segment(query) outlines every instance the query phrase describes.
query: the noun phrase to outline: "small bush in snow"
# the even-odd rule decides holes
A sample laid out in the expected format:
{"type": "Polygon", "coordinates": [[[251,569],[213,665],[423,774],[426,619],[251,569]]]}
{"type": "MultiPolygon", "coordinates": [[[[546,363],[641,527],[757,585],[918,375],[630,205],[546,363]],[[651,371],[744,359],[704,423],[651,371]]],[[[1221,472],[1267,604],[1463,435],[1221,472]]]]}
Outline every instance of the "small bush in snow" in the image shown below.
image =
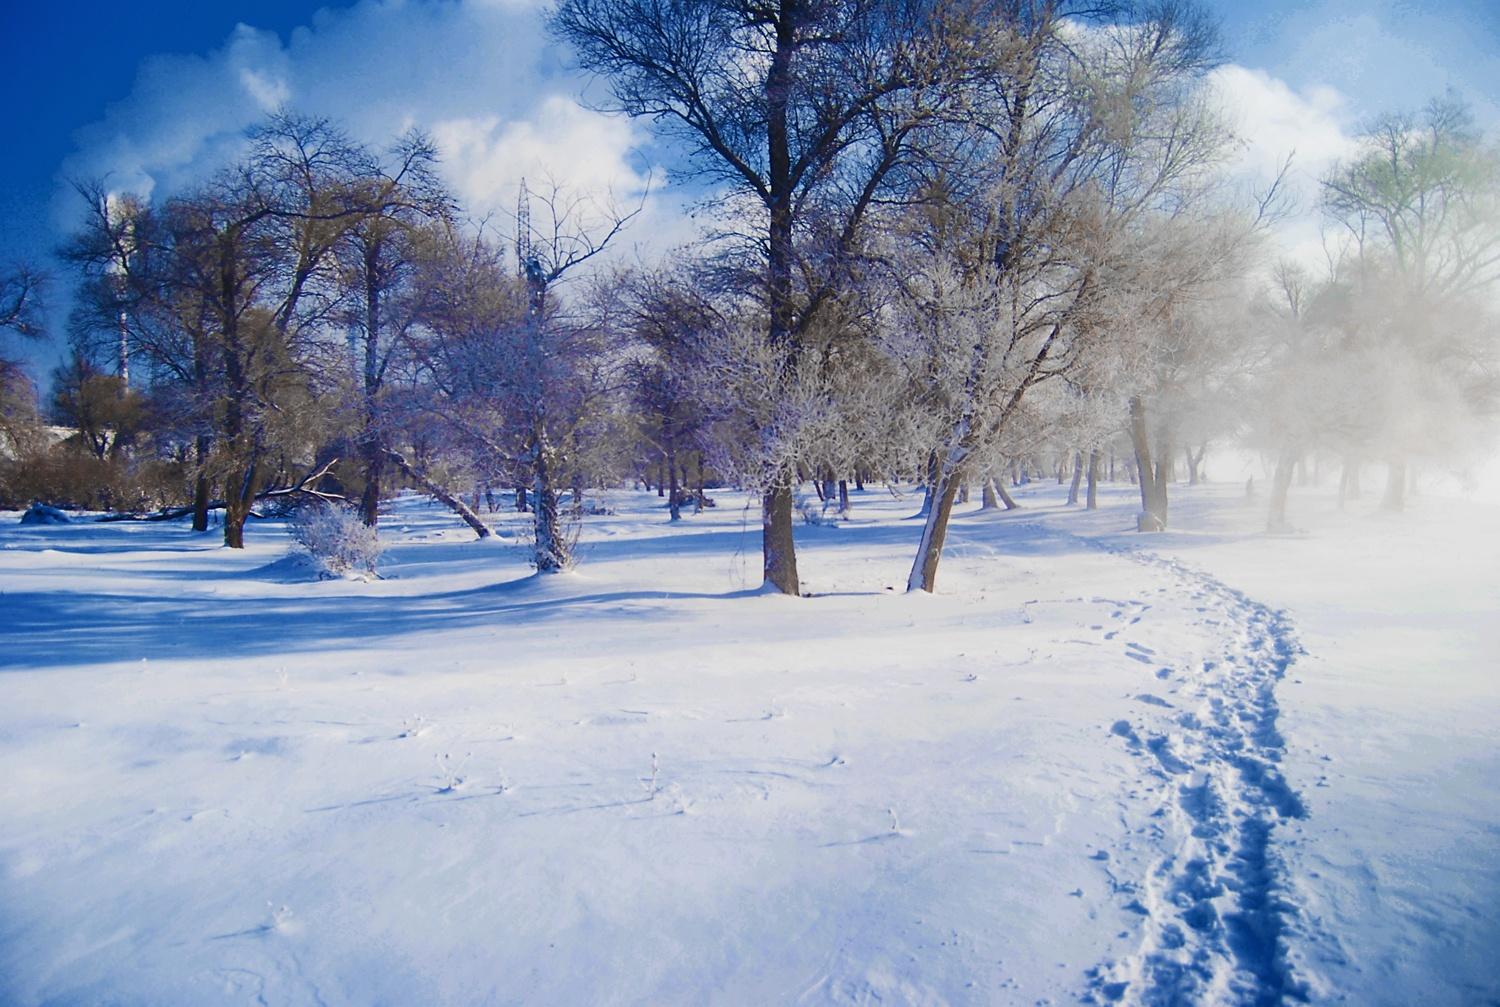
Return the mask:
{"type": "Polygon", "coordinates": [[[822,505],[812,500],[803,500],[799,507],[803,523],[812,526],[834,525],[836,516],[829,516],[822,505]]]}
{"type": "Polygon", "coordinates": [[[29,507],[20,519],[20,524],[63,524],[71,522],[68,516],[63,510],[56,507],[38,502],[29,507]]]}
{"type": "Polygon", "coordinates": [[[291,535],[313,560],[322,576],[340,577],[352,574],[373,574],[381,549],[376,529],[365,526],[354,509],[332,503],[302,506],[294,513],[290,522],[291,535]]]}

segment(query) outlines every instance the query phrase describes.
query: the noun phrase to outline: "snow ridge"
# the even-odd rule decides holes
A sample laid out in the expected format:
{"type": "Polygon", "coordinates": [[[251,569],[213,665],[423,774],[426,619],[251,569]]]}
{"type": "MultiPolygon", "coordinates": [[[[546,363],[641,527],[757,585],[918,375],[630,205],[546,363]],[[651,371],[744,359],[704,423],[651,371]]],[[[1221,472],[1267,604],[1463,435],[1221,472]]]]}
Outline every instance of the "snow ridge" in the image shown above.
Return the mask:
{"type": "Polygon", "coordinates": [[[1279,824],[1306,816],[1306,808],[1279,768],[1285,745],[1277,725],[1276,685],[1302,651],[1289,618],[1203,573],[1166,558],[1118,548],[1109,550],[1169,572],[1184,588],[1207,624],[1227,631],[1220,653],[1192,668],[1161,672],[1180,678],[1180,710],[1165,732],[1142,738],[1126,720],[1113,727],[1152,774],[1167,781],[1161,806],[1153,813],[1149,830],[1157,856],[1139,883],[1117,884],[1144,921],[1137,951],[1122,961],[1104,963],[1090,973],[1094,1001],[1165,1005],[1211,1003],[1266,1006],[1308,999],[1307,980],[1294,965],[1287,941],[1299,924],[1295,907],[1285,895],[1288,874],[1274,837],[1279,824]]]}

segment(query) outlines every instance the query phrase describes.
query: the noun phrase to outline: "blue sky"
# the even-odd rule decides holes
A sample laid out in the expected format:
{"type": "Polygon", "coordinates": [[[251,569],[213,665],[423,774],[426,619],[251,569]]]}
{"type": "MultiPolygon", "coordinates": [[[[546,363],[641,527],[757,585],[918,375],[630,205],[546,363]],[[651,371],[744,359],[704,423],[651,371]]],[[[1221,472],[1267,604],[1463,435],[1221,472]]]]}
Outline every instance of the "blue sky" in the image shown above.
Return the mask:
{"type": "MultiPolygon", "coordinates": [[[[452,184],[476,212],[504,212],[520,176],[552,175],[561,184],[629,194],[659,157],[642,125],[606,120],[576,103],[582,85],[542,34],[537,0],[416,0],[327,4],[281,0],[10,2],[0,14],[0,64],[11,143],[0,165],[0,261],[23,259],[45,263],[74,210],[66,178],[106,176],[121,188],[168,190],[194,177],[264,111],[280,102],[343,120],[361,137],[376,143],[415,123],[433,132],[443,149],[452,184]]],[[[1304,192],[1365,120],[1383,110],[1416,106],[1451,85],[1468,98],[1485,128],[1500,133],[1500,4],[1489,0],[1333,0],[1251,3],[1217,0],[1229,63],[1216,82],[1245,134],[1244,171],[1257,175],[1295,146],[1304,192]]],[[[674,229],[677,208],[669,187],[636,230],[657,234],[674,229]]],[[[32,351],[39,372],[52,365],[63,342],[60,319],[53,347],[32,351]]],[[[1313,240],[1311,222],[1291,242],[1313,240]]]]}

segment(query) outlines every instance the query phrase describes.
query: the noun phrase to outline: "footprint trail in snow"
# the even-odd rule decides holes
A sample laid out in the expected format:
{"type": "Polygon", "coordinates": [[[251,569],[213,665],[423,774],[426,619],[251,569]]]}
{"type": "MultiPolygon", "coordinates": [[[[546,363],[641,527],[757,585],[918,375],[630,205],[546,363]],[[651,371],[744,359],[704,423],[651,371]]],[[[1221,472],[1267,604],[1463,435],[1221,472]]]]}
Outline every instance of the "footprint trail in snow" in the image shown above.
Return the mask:
{"type": "MultiPolygon", "coordinates": [[[[1139,945],[1129,956],[1097,965],[1090,973],[1090,995],[1095,1002],[1167,1005],[1204,1003],[1270,1005],[1306,1000],[1306,984],[1289,943],[1300,923],[1286,894],[1287,872],[1276,838],[1279,826],[1306,815],[1302,801],[1280,772],[1284,741],[1278,729],[1275,687],[1301,651],[1288,618],[1213,578],[1172,560],[1128,550],[1109,550],[1168,573],[1190,596],[1220,650],[1187,668],[1162,668],[1155,677],[1176,684],[1171,703],[1154,696],[1135,697],[1158,711],[1138,728],[1124,719],[1111,728],[1140,760],[1144,773],[1161,780],[1159,804],[1144,824],[1145,853],[1128,839],[1113,859],[1122,870],[1137,860],[1138,877],[1114,881],[1127,906],[1142,917],[1139,945]]],[[[1125,656],[1143,662],[1155,660],[1153,650],[1128,642],[1125,656]]]]}

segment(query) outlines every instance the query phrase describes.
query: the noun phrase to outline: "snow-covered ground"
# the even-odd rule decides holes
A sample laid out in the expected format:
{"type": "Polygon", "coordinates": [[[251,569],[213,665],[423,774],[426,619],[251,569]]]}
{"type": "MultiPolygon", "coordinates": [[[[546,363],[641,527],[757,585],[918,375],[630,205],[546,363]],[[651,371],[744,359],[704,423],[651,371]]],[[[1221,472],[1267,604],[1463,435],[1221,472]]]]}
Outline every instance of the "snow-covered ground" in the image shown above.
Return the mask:
{"type": "Polygon", "coordinates": [[[309,581],[276,524],[256,523],[241,554],[174,524],[27,526],[0,515],[0,996],[3,1004],[849,1004],[1223,1003],[1476,1004],[1500,1002],[1500,507],[1423,496],[1400,518],[1303,492],[1292,504],[1306,535],[1271,538],[1240,483],[1174,488],[1173,533],[1135,536],[1130,486],[1108,487],[1098,513],[1061,506],[1061,487],[1033,484],[1008,515],[961,508],[935,597],[899,594],[918,532],[914,498],[860,493],[850,523],[797,529],[806,600],[758,595],[759,521],[740,495],[672,527],[653,494],[609,493],[618,515],[587,520],[576,574],[528,577],[517,515],[496,516],[511,538],[478,543],[449,515],[414,497],[392,506],[379,582],[309,581]]]}

